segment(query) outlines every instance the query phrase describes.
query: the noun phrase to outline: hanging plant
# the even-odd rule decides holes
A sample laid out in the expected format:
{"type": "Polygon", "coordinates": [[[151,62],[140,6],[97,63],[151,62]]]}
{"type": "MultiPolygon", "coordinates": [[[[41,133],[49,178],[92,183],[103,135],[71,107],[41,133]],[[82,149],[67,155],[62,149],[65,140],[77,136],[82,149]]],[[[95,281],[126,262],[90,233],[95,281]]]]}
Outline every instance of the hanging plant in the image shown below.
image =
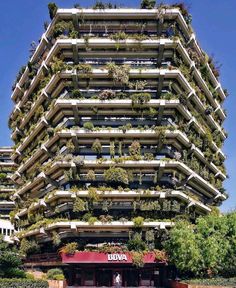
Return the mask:
{"type": "Polygon", "coordinates": [[[72,153],[74,151],[75,147],[73,143],[73,141],[71,138],[70,140],[66,142],[66,148],[67,148],[69,153],[72,153]]]}
{"type": "Polygon", "coordinates": [[[143,267],[144,265],[144,253],[140,251],[131,251],[132,263],[135,266],[139,268],[143,267]]]}
{"type": "Polygon", "coordinates": [[[109,208],[109,205],[107,200],[103,200],[105,201],[102,201],[102,211],[107,212],[108,212],[109,208]]]}
{"type": "Polygon", "coordinates": [[[139,185],[142,185],[142,179],[144,175],[143,175],[141,171],[139,173],[139,185]]]}
{"type": "Polygon", "coordinates": [[[155,239],[155,235],[153,230],[147,230],[145,234],[145,240],[148,242],[153,242],[155,239]]]}
{"type": "Polygon", "coordinates": [[[142,251],[146,250],[147,246],[145,242],[142,239],[142,233],[135,232],[132,236],[132,238],[130,234],[130,238],[127,243],[127,247],[129,251],[142,251]]]}
{"type": "Polygon", "coordinates": [[[78,197],[76,197],[76,199],[73,205],[73,212],[79,212],[86,211],[88,210],[88,206],[87,202],[86,202],[80,198],[78,197]]]}
{"type": "Polygon", "coordinates": [[[58,246],[61,244],[61,239],[59,234],[55,231],[53,231],[52,234],[52,239],[53,245],[57,247],[58,246]]]}
{"type": "Polygon", "coordinates": [[[133,160],[140,160],[141,158],[141,146],[139,142],[135,140],[136,141],[133,141],[131,145],[129,147],[129,153],[133,160]]]}
{"type": "Polygon", "coordinates": [[[86,180],[91,181],[95,181],[96,180],[96,176],[94,170],[89,170],[86,175],[86,180]]]}
{"type": "Polygon", "coordinates": [[[96,138],[92,145],[92,148],[91,148],[93,152],[94,152],[98,155],[100,155],[102,152],[102,146],[100,141],[97,137],[97,140],[96,138]]]}
{"type": "Polygon", "coordinates": [[[114,141],[110,141],[110,154],[111,158],[114,158],[115,154],[115,142],[114,141]]]}
{"type": "Polygon", "coordinates": [[[93,201],[98,201],[99,199],[100,198],[98,192],[97,194],[97,189],[92,187],[89,187],[88,190],[88,197],[93,201]]]}

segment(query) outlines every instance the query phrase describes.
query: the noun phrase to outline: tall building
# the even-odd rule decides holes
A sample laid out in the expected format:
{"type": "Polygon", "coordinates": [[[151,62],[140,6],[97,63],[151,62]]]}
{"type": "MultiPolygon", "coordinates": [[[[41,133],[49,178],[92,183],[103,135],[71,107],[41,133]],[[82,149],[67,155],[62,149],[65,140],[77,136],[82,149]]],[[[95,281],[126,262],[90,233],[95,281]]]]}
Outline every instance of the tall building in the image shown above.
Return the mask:
{"type": "Polygon", "coordinates": [[[11,177],[15,170],[15,165],[11,158],[13,151],[12,147],[0,147],[0,233],[6,241],[12,241],[10,239],[14,232],[14,228],[10,221],[10,215],[11,211],[15,208],[14,203],[11,198],[15,191],[15,187],[14,183],[11,178],[11,177]]]}
{"type": "Polygon", "coordinates": [[[185,217],[194,222],[199,215],[204,215],[228,197],[221,184],[226,177],[224,166],[225,156],[221,149],[226,136],[222,124],[226,116],[221,106],[226,96],[218,80],[218,71],[213,62],[200,47],[190,25],[190,15],[184,10],[174,6],[162,6],[156,9],[59,9],[40,41],[25,69],[22,69],[13,88],[12,99],[15,104],[10,120],[15,148],[12,158],[18,166],[12,178],[18,186],[13,197],[17,207],[12,218],[19,229],[18,237],[21,242],[21,250],[28,254],[26,265],[40,267],[45,270],[50,266],[60,266],[64,269],[69,285],[96,286],[112,286],[116,272],[120,273],[123,286],[160,286],[166,276],[166,262],[159,249],[167,231],[178,218],[185,217]],[[55,252],[62,246],[61,258],[55,252]]]}

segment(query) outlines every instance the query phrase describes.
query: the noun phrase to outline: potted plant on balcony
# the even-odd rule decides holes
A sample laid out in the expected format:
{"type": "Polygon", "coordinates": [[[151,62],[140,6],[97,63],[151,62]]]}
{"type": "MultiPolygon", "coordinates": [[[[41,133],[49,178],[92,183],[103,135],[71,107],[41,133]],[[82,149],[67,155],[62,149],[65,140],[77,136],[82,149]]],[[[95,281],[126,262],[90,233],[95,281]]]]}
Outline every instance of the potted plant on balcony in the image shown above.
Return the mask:
{"type": "Polygon", "coordinates": [[[74,255],[76,252],[78,248],[78,243],[76,242],[70,242],[72,243],[67,243],[65,246],[60,249],[60,253],[64,253],[68,255],[74,255]]]}
{"type": "Polygon", "coordinates": [[[129,178],[126,170],[122,168],[118,167],[111,167],[105,171],[104,174],[105,181],[112,183],[119,184],[128,184],[129,182],[129,178]]]}

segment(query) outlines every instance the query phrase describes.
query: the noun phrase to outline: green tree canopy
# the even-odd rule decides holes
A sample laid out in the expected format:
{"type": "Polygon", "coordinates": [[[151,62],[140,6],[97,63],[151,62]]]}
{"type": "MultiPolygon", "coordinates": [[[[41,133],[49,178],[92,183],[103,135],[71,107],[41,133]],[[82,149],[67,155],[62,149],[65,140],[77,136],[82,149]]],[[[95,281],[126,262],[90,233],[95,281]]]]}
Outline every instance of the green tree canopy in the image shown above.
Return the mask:
{"type": "Polygon", "coordinates": [[[181,273],[190,276],[188,277],[217,275],[230,276],[235,275],[236,271],[236,212],[235,212],[224,215],[219,215],[216,213],[209,214],[208,216],[204,216],[198,218],[195,224],[192,224],[186,221],[179,221],[171,230],[169,234],[169,239],[164,243],[164,247],[168,254],[170,260],[178,269],[181,273]]]}
{"type": "Polygon", "coordinates": [[[25,273],[21,268],[22,262],[20,256],[17,252],[16,248],[12,247],[7,243],[3,241],[3,237],[1,235],[0,240],[0,277],[5,278],[23,278],[25,277],[25,273]]]}

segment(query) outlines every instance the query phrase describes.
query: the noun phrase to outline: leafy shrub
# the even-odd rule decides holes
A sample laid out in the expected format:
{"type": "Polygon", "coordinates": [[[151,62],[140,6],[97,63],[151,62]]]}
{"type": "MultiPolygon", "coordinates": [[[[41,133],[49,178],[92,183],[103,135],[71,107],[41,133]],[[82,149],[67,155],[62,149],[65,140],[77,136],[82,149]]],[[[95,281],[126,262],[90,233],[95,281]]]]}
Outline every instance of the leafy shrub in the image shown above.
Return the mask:
{"type": "Polygon", "coordinates": [[[127,172],[123,168],[117,167],[110,167],[109,169],[104,172],[104,175],[105,181],[110,182],[119,183],[128,184],[129,182],[129,180],[127,172]]]}
{"type": "Polygon", "coordinates": [[[98,96],[99,100],[110,100],[115,98],[116,96],[115,92],[111,90],[104,90],[100,92],[98,96]]]}
{"type": "Polygon", "coordinates": [[[67,244],[59,250],[61,251],[59,252],[62,252],[66,254],[75,254],[75,252],[76,252],[78,248],[78,244],[76,242],[72,242],[67,244]]]}
{"type": "Polygon", "coordinates": [[[20,244],[20,252],[25,255],[34,253],[39,251],[39,245],[35,242],[37,241],[32,240],[28,240],[24,238],[24,240],[23,238],[20,244]]]}
{"type": "Polygon", "coordinates": [[[82,96],[81,91],[79,89],[75,89],[71,91],[71,98],[76,99],[82,96]]]}
{"type": "Polygon", "coordinates": [[[128,34],[124,33],[126,32],[120,31],[116,33],[111,35],[110,38],[111,39],[117,41],[122,40],[126,40],[128,38],[128,34]]]}
{"type": "Polygon", "coordinates": [[[167,261],[168,257],[165,251],[163,250],[159,250],[155,249],[154,251],[155,255],[155,259],[158,261],[167,261]]]}
{"type": "Polygon", "coordinates": [[[85,130],[92,131],[94,128],[94,126],[92,122],[85,122],[83,125],[83,127],[85,130]]]}
{"type": "Polygon", "coordinates": [[[132,239],[129,239],[127,243],[127,247],[129,251],[144,251],[147,247],[146,243],[142,240],[142,237],[140,233],[135,233],[132,239]]]}
{"type": "Polygon", "coordinates": [[[86,203],[84,200],[78,197],[77,197],[74,203],[73,208],[73,212],[77,212],[86,211],[88,210],[86,203]]]}
{"type": "Polygon", "coordinates": [[[76,65],[76,67],[75,67],[81,76],[88,77],[89,77],[89,76],[92,72],[92,66],[89,64],[83,63],[79,63],[81,64],[76,65]]]}
{"type": "Polygon", "coordinates": [[[143,252],[133,251],[131,253],[132,261],[133,265],[137,267],[143,267],[144,265],[143,258],[144,260],[144,254],[143,252]]]}
{"type": "Polygon", "coordinates": [[[4,173],[0,173],[0,178],[1,180],[6,179],[7,175],[4,173]]]}
{"type": "Polygon", "coordinates": [[[98,220],[97,217],[95,217],[91,216],[88,220],[89,225],[94,225],[94,223],[98,220]]]}
{"type": "Polygon", "coordinates": [[[74,29],[72,21],[65,21],[61,20],[63,21],[58,21],[55,25],[53,29],[53,36],[56,38],[62,35],[67,35],[73,32],[77,32],[74,29]]]}
{"type": "Polygon", "coordinates": [[[54,56],[51,63],[50,62],[51,66],[51,69],[54,75],[55,74],[59,72],[61,72],[66,69],[66,65],[63,60],[60,59],[54,56]]]}
{"type": "Polygon", "coordinates": [[[135,93],[131,95],[132,104],[134,105],[137,104],[142,105],[148,103],[151,99],[151,94],[146,92],[141,92],[139,93],[135,93]]]}
{"type": "Polygon", "coordinates": [[[181,281],[181,282],[185,282],[191,284],[199,285],[216,286],[234,286],[235,288],[236,282],[236,277],[226,278],[218,277],[216,278],[208,278],[210,279],[204,278],[206,279],[201,278],[197,279],[190,279],[181,281]]]}
{"type": "Polygon", "coordinates": [[[96,176],[94,170],[88,170],[88,171],[86,175],[86,180],[91,181],[95,181],[96,180],[96,176]]]}
{"type": "Polygon", "coordinates": [[[0,288],[48,288],[49,286],[47,281],[41,280],[20,279],[19,279],[0,279],[0,288]]]}
{"type": "Polygon", "coordinates": [[[129,74],[130,66],[128,65],[117,65],[113,62],[109,62],[111,63],[108,63],[106,68],[107,68],[109,76],[111,76],[116,83],[123,85],[127,85],[129,81],[129,74]]]}
{"type": "Polygon", "coordinates": [[[144,218],[140,216],[136,217],[131,220],[134,222],[134,226],[137,227],[142,227],[144,222],[144,218]]]}
{"type": "Polygon", "coordinates": [[[141,158],[141,146],[139,142],[135,140],[136,141],[133,141],[129,147],[129,151],[130,157],[131,155],[133,159],[136,160],[140,160],[141,158]]]}
{"type": "Polygon", "coordinates": [[[59,233],[58,233],[55,231],[53,231],[52,234],[52,241],[54,246],[59,246],[61,242],[61,239],[59,233]]]}
{"type": "Polygon", "coordinates": [[[64,280],[64,278],[65,278],[62,270],[58,268],[53,268],[55,269],[49,269],[47,273],[47,279],[54,280],[64,280]]]}

